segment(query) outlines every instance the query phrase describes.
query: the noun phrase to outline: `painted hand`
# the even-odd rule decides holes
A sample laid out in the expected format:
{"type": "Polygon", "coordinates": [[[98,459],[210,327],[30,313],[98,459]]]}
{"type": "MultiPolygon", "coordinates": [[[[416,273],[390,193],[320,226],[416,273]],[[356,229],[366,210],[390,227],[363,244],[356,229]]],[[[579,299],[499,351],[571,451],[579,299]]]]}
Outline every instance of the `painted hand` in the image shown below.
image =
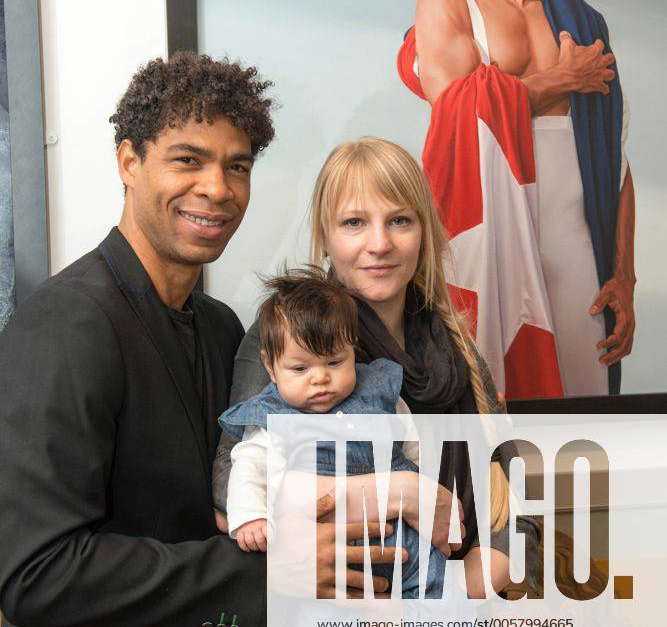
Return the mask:
{"type": "Polygon", "coordinates": [[[630,353],[632,349],[635,326],[635,316],[633,302],[634,282],[624,277],[614,277],[605,283],[589,311],[591,315],[600,314],[607,305],[615,312],[615,324],[612,334],[605,339],[597,343],[596,348],[601,349],[605,348],[609,351],[598,360],[609,367],[630,353]]]}
{"type": "Polygon", "coordinates": [[[615,62],[614,55],[610,53],[604,54],[604,43],[599,39],[589,46],[583,46],[577,45],[570,34],[563,30],[560,34],[560,54],[558,66],[572,81],[573,91],[581,93],[596,93],[609,94],[609,88],[608,83],[615,79],[615,72],[608,67],[615,62]]]}

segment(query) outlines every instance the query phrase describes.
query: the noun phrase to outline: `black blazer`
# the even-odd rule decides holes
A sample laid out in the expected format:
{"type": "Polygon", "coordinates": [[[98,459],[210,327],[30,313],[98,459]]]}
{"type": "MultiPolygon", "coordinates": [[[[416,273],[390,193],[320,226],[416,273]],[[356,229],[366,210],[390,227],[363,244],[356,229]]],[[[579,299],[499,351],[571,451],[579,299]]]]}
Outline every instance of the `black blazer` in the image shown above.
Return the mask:
{"type": "Polygon", "coordinates": [[[187,359],[165,308],[133,250],[116,228],[100,246],[48,281],[17,311],[0,337],[0,605],[8,620],[24,627],[47,625],[198,626],[207,620],[216,624],[222,610],[244,627],[265,624],[265,555],[240,551],[234,542],[218,533],[212,512],[211,469],[219,432],[215,418],[227,407],[234,355],[244,333],[233,310],[200,292],[192,295],[199,343],[207,355],[206,385],[216,393],[216,405],[203,417],[187,359]]]}

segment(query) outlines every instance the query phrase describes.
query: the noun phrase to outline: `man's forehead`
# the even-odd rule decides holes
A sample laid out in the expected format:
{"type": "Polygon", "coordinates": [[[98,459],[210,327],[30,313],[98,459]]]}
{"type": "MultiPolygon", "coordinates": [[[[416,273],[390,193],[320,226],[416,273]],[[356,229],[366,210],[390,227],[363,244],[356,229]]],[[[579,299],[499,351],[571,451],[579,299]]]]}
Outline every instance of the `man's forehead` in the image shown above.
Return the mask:
{"type": "Polygon", "coordinates": [[[250,154],[251,150],[251,143],[250,138],[246,132],[233,125],[231,121],[225,116],[218,116],[210,122],[204,118],[200,123],[193,118],[174,126],[166,126],[156,137],[155,144],[162,150],[172,150],[189,146],[215,152],[250,154]]]}

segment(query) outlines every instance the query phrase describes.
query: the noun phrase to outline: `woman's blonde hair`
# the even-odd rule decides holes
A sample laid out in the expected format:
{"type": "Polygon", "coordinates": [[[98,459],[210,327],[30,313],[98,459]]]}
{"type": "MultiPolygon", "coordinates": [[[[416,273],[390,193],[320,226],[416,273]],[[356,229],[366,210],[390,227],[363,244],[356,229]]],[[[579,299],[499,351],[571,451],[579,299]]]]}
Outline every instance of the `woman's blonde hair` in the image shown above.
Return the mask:
{"type": "MultiPolygon", "coordinates": [[[[489,413],[493,405],[487,394],[467,323],[452,305],[446,285],[444,259],[447,252],[447,239],[434,209],[428,183],[419,165],[407,151],[397,144],[379,138],[363,137],[356,141],[341,144],[330,153],[317,178],[311,202],[311,263],[322,266],[326,256],[326,234],[333,222],[342,203],[350,201],[360,205],[367,190],[397,206],[411,208],[416,212],[422,228],[422,239],[417,267],[413,281],[425,300],[425,305],[439,315],[447,327],[456,346],[466,360],[475,400],[479,413],[489,413]]],[[[491,518],[493,531],[497,531],[506,525],[509,513],[507,480],[499,462],[493,462],[491,472],[491,518]]]]}

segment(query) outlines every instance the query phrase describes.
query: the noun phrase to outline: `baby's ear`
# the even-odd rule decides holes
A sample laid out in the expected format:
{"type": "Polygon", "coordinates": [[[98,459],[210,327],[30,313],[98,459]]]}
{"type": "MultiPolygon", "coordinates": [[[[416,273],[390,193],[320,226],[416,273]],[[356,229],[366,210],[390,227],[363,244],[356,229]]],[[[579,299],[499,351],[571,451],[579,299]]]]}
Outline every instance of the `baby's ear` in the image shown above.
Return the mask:
{"type": "Polygon", "coordinates": [[[263,364],[272,382],[276,383],[275,379],[272,365],[269,360],[266,351],[262,349],[260,352],[260,357],[263,364]]]}

